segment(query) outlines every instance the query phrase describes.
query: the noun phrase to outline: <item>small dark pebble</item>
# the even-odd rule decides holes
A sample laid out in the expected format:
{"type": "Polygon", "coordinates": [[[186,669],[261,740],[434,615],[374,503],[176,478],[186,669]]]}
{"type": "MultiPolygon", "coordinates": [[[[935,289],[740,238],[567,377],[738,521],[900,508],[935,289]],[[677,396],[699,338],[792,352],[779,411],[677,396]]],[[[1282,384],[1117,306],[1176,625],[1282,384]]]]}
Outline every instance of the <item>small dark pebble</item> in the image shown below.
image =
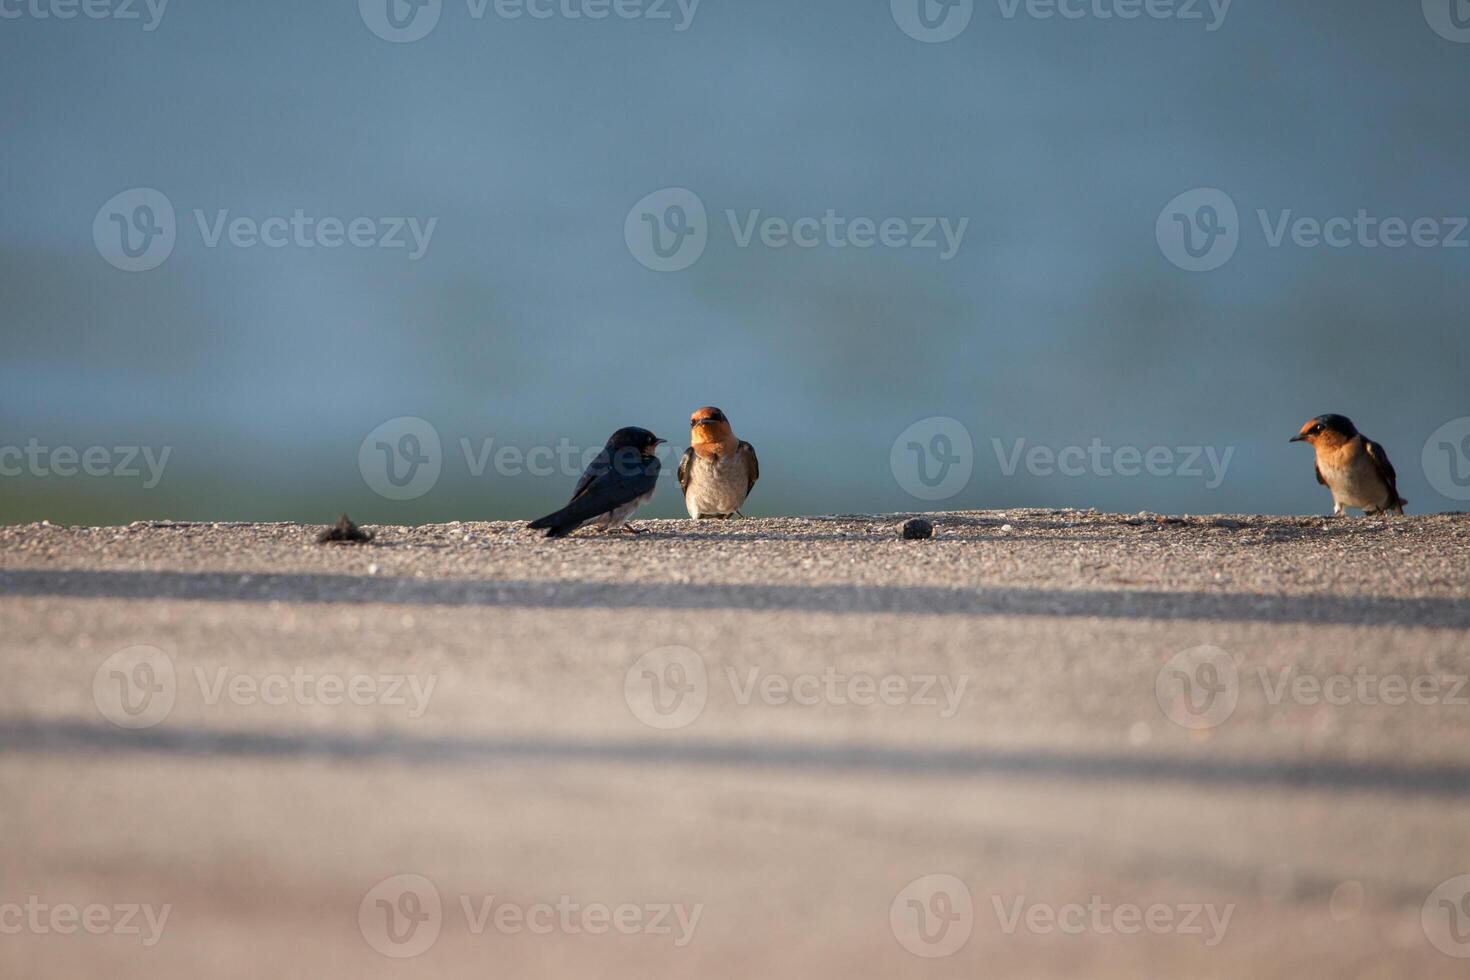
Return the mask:
{"type": "Polygon", "coordinates": [[[934,528],[932,523],[924,519],[914,518],[904,522],[900,529],[900,536],[905,540],[919,540],[928,539],[933,536],[934,528]]]}
{"type": "Polygon", "coordinates": [[[364,543],[373,540],[374,534],[369,531],[363,531],[344,513],[340,518],[337,524],[322,531],[317,537],[317,543],[331,543],[335,542],[356,543],[364,543]]]}

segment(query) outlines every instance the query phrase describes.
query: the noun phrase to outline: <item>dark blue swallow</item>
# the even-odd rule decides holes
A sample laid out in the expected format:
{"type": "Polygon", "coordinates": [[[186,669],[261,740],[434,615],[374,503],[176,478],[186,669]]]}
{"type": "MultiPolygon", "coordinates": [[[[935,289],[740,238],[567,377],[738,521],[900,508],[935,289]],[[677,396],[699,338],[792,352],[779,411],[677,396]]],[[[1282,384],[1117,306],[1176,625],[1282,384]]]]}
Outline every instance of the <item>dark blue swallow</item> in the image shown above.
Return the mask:
{"type": "Polygon", "coordinates": [[[553,538],[565,537],[583,526],[596,526],[612,529],[621,527],[630,533],[637,533],[636,529],[626,523],[637,508],[651,499],[655,491],[661,464],[654,451],[665,442],[644,428],[628,427],[616,431],[579,479],[570,502],[566,507],[530,523],[529,529],[546,531],[546,536],[553,538]]]}

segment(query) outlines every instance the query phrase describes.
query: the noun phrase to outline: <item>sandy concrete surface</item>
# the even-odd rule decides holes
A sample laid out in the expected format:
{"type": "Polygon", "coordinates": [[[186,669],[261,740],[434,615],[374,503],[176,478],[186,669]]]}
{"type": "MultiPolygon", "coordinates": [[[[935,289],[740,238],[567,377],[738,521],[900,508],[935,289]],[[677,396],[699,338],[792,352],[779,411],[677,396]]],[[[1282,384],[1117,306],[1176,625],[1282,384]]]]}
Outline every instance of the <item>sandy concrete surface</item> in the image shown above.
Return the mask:
{"type": "Polygon", "coordinates": [[[119,528],[0,527],[0,975],[20,977],[1047,977],[1451,977],[1470,970],[1470,845],[1470,515],[1375,519],[1120,516],[1067,510],[936,514],[933,540],[900,541],[901,516],[643,523],[643,535],[589,533],[549,543],[510,523],[376,528],[373,543],[317,545],[310,526],[145,523],[119,528]]]}

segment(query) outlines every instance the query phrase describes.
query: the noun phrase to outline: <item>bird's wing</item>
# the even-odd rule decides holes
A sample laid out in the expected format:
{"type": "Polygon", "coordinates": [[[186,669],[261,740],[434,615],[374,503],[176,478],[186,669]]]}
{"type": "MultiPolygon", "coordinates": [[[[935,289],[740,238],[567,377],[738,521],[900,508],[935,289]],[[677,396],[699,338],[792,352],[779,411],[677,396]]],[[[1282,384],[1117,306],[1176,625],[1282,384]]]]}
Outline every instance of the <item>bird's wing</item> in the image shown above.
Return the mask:
{"type": "Polygon", "coordinates": [[[681,459],[677,472],[677,478],[682,492],[687,496],[695,454],[692,446],[686,450],[681,459]]]}
{"type": "Polygon", "coordinates": [[[1391,495],[1390,502],[1390,507],[1399,500],[1396,482],[1396,472],[1383,447],[1364,436],[1363,444],[1369,458],[1375,465],[1380,475],[1388,486],[1391,495]]]}
{"type": "Polygon", "coordinates": [[[653,491],[656,487],[660,464],[655,456],[636,461],[620,460],[593,477],[562,513],[564,522],[590,520],[635,500],[653,491]]]}
{"type": "Polygon", "coordinates": [[[611,463],[611,456],[605,447],[585,469],[575,486],[571,501],[576,501],[588,488],[596,478],[609,470],[611,463]]]}
{"type": "Polygon", "coordinates": [[[1317,481],[1320,485],[1327,486],[1327,481],[1323,478],[1319,465],[1314,467],[1317,481]]]}
{"type": "Polygon", "coordinates": [[[745,459],[748,475],[747,496],[759,478],[759,466],[757,457],[753,446],[747,442],[741,441],[736,452],[745,459]]]}

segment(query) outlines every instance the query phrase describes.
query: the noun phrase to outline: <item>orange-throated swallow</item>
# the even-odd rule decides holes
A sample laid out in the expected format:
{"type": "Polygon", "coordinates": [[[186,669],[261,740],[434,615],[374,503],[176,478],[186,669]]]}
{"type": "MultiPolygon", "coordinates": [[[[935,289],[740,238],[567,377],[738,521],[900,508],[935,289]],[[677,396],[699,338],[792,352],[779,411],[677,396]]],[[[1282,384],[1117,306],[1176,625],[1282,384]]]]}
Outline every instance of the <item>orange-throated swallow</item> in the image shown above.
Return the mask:
{"type": "Polygon", "coordinates": [[[618,430],[610,437],[604,448],[581,475],[569,504],[560,510],[530,523],[529,529],[546,531],[546,538],[565,537],[581,527],[590,525],[611,529],[621,527],[630,533],[639,533],[627,522],[636,509],[654,496],[661,465],[655,453],[658,446],[665,442],[646,429],[629,427],[618,430]]]}
{"type": "Polygon", "coordinates": [[[1401,516],[1407,501],[1400,498],[1396,487],[1396,473],[1383,447],[1360,433],[1347,417],[1335,414],[1325,414],[1309,420],[1290,442],[1308,442],[1315,449],[1317,481],[1331,490],[1334,501],[1334,516],[1341,516],[1346,508],[1362,509],[1367,516],[1391,511],[1401,516]]]}
{"type": "Polygon", "coordinates": [[[690,516],[697,520],[705,518],[727,519],[738,513],[759,477],[759,468],[756,453],[750,444],[736,438],[724,413],[719,408],[703,407],[694,412],[691,418],[691,445],[682,458],[677,475],[690,516]]]}

